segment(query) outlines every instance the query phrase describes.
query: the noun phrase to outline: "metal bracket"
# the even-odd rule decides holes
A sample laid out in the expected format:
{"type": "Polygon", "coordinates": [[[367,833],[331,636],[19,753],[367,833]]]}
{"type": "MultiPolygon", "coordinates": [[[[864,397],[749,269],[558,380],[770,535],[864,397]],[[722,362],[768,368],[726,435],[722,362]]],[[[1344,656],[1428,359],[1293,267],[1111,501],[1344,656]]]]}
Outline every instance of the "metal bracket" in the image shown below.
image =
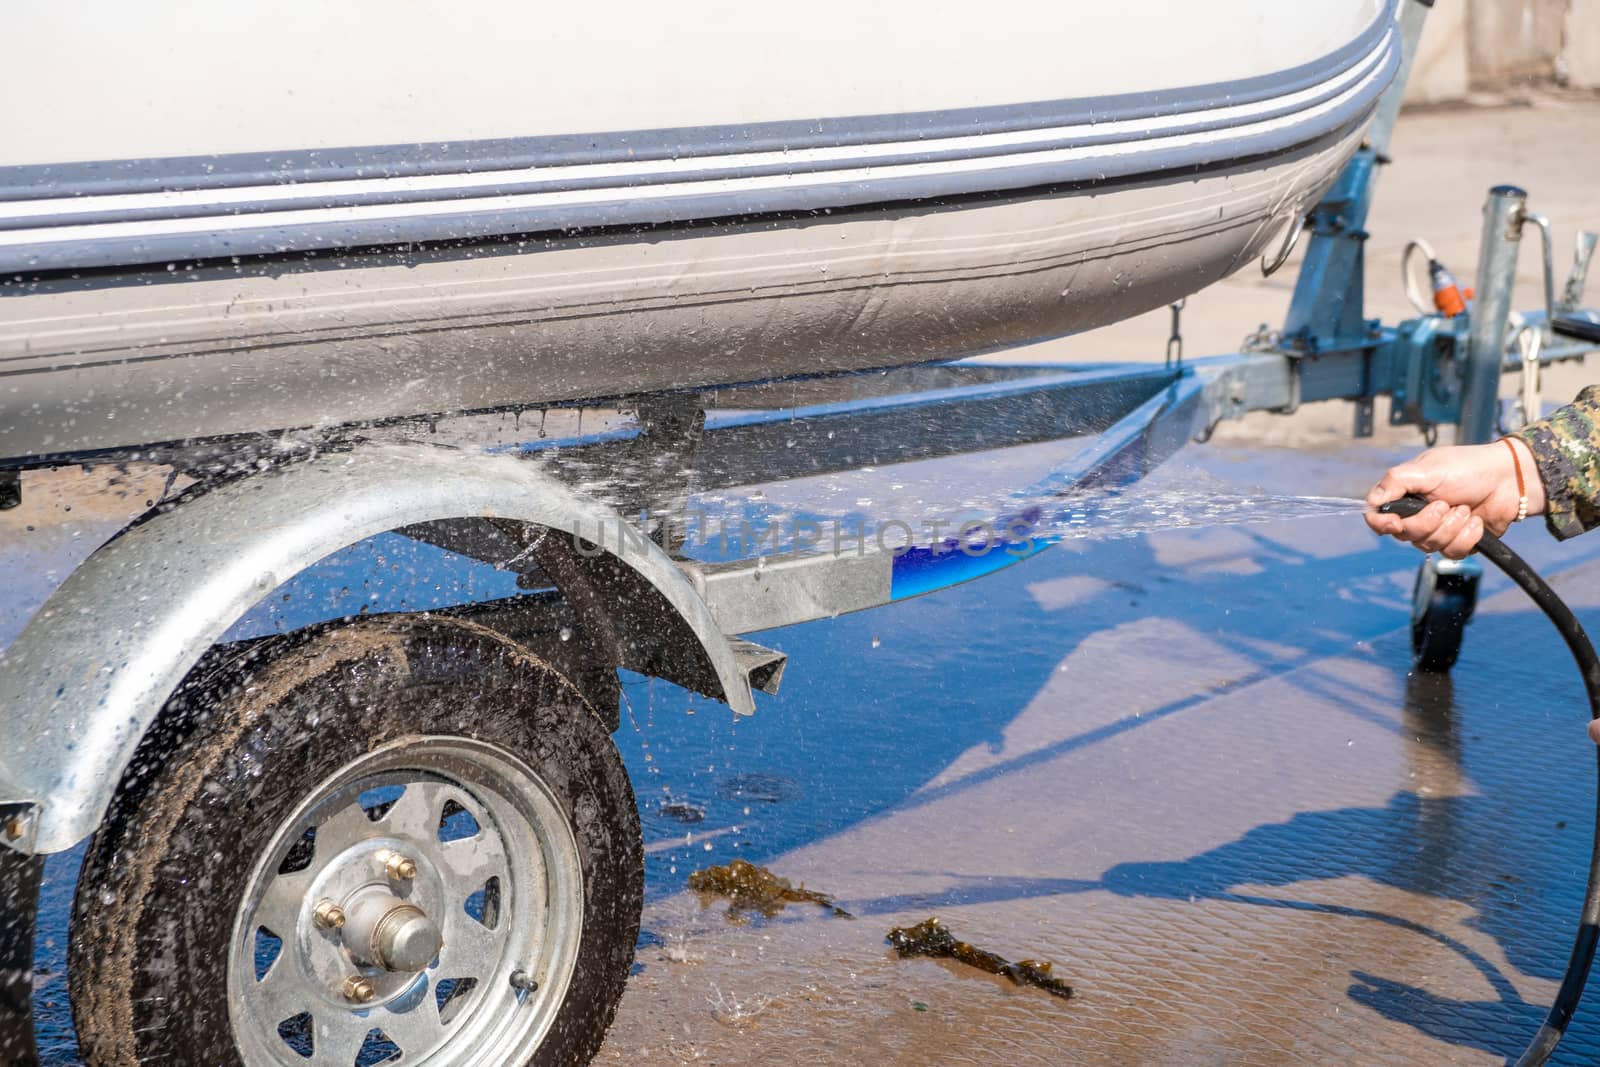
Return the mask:
{"type": "Polygon", "coordinates": [[[1364,315],[1364,245],[1367,235],[1365,227],[1378,153],[1366,146],[1354,155],[1329,191],[1310,214],[1311,237],[1282,329],[1280,350],[1291,356],[1308,357],[1370,347],[1373,341],[1370,326],[1364,315]]]}
{"type": "Polygon", "coordinates": [[[1563,293],[1557,310],[1569,312],[1581,307],[1589,269],[1600,235],[1587,231],[1579,231],[1575,238],[1574,259],[1563,288],[1563,293]]]}
{"type": "Polygon", "coordinates": [[[1520,384],[1517,394],[1510,400],[1502,414],[1499,428],[1502,433],[1512,433],[1541,417],[1540,378],[1541,365],[1540,354],[1545,331],[1536,326],[1528,325],[1518,331],[1516,339],[1520,363],[1520,384]]]}

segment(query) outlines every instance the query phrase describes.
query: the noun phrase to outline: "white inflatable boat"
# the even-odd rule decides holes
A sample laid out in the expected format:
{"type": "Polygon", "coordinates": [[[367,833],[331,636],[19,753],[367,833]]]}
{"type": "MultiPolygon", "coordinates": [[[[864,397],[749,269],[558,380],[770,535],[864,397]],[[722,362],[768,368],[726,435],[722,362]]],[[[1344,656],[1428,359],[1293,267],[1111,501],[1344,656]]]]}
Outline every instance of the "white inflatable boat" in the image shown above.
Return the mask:
{"type": "Polygon", "coordinates": [[[554,402],[944,359],[1101,325],[1194,292],[1250,260],[1314,201],[1353,150],[1399,61],[1392,0],[1132,0],[975,6],[939,0],[813,0],[800,9],[709,0],[591,5],[352,0],[336,5],[196,2],[52,4],[31,0],[0,11],[0,92],[13,103],[0,118],[0,461],[12,466],[169,441],[554,402]]]}

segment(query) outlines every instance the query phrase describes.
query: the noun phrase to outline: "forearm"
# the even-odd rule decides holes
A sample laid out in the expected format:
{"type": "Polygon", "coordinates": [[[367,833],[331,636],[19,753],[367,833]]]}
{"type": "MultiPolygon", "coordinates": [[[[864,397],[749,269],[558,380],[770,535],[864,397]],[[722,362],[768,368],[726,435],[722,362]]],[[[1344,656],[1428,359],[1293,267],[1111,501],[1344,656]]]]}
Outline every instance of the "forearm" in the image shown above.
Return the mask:
{"type": "Polygon", "coordinates": [[[1573,403],[1556,411],[1549,418],[1531,424],[1514,435],[1527,445],[1534,459],[1545,494],[1545,514],[1549,530],[1557,539],[1569,538],[1600,525],[1600,386],[1588,386],[1573,403]]]}

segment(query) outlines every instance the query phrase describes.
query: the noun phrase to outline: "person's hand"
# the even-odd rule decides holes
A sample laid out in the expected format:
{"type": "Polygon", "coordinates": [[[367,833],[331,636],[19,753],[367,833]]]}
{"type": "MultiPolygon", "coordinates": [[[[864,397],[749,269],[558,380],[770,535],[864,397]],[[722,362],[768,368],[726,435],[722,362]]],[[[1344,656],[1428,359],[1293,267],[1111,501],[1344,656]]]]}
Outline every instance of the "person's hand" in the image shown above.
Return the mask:
{"type": "MultiPolygon", "coordinates": [[[[1499,536],[1517,518],[1519,503],[1515,463],[1508,445],[1498,441],[1486,445],[1437,447],[1389,470],[1365,497],[1368,507],[1373,509],[1411,493],[1429,499],[1429,505],[1409,520],[1368,510],[1366,521],[1375,532],[1405,541],[1427,552],[1439,552],[1452,559],[1462,559],[1474,549],[1486,528],[1499,536]]],[[[1543,488],[1533,457],[1523,441],[1511,437],[1511,446],[1517,450],[1528,498],[1528,515],[1542,514],[1545,503],[1543,488]]]]}

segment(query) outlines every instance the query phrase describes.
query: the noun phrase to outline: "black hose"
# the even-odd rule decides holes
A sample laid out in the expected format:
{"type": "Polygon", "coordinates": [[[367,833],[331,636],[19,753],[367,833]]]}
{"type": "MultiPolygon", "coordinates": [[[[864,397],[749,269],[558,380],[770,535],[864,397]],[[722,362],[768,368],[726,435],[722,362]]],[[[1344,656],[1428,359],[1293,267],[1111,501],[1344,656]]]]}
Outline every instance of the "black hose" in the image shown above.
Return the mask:
{"type": "MultiPolygon", "coordinates": [[[[1596,825],[1582,916],[1564,977],[1546,1019],[1516,1063],[1516,1067],[1536,1067],[1547,1062],[1567,1029],[1582,995],[1600,938],[1600,787],[1597,787],[1596,825]]],[[[1568,647],[1581,672],[1593,719],[1600,719],[1600,659],[1576,616],[1529,564],[1495,536],[1485,530],[1476,549],[1523,589],[1553,623],[1568,647]]],[[[1429,502],[1413,495],[1384,505],[1378,510],[1407,518],[1413,516],[1429,502]]]]}

